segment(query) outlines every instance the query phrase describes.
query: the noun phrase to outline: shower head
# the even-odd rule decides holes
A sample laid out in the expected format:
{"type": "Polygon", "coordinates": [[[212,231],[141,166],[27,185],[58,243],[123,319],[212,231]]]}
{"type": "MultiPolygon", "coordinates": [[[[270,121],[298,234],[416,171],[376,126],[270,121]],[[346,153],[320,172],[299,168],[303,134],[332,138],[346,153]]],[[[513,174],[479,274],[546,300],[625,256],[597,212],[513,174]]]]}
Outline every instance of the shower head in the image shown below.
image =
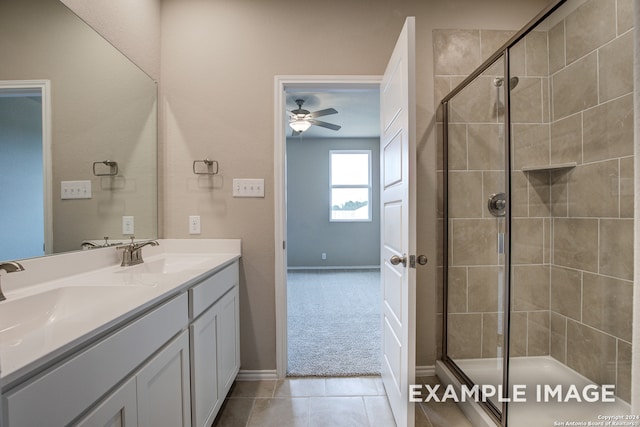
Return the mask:
{"type": "MultiPolygon", "coordinates": [[[[510,78],[509,86],[512,91],[519,83],[519,78],[516,76],[514,76],[510,78]]],[[[504,77],[495,77],[493,81],[494,86],[499,87],[501,87],[504,81],[504,77]]]]}

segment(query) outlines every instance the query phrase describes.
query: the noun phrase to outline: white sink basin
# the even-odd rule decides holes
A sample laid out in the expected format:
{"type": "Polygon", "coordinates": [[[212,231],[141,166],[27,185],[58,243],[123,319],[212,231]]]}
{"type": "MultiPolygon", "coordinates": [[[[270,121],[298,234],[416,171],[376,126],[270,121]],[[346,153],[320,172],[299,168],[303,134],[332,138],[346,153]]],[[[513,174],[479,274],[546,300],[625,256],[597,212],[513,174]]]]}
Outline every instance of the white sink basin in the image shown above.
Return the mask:
{"type": "Polygon", "coordinates": [[[203,255],[170,254],[159,259],[144,262],[135,266],[123,268],[119,273],[124,274],[173,274],[201,267],[205,263],[212,261],[212,257],[203,255]]]}
{"type": "Polygon", "coordinates": [[[112,305],[123,299],[131,300],[138,296],[149,292],[148,288],[132,286],[69,286],[55,289],[36,294],[15,299],[10,298],[0,303],[0,345],[18,345],[27,337],[35,332],[39,334],[56,329],[69,326],[69,323],[81,319],[86,320],[87,316],[94,318],[108,315],[112,305]]]}

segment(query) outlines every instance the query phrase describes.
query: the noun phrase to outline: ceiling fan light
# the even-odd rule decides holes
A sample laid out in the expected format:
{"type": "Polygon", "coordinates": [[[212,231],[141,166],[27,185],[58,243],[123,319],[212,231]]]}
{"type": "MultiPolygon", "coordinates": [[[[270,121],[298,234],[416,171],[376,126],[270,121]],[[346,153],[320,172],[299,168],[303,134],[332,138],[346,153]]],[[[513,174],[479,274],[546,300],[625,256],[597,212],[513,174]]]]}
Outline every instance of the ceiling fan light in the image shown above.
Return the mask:
{"type": "Polygon", "coordinates": [[[303,119],[297,119],[290,121],[289,125],[294,131],[299,132],[303,132],[307,130],[311,125],[312,124],[303,119]]]}

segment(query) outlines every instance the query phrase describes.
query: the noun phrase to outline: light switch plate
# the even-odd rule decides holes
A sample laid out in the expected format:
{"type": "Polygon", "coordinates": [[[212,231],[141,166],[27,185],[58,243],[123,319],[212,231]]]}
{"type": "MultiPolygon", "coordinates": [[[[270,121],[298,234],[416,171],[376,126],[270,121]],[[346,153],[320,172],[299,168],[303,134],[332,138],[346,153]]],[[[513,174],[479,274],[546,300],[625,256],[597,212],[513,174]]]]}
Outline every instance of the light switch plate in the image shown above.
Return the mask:
{"type": "Polygon", "coordinates": [[[233,179],[233,197],[258,198],[264,198],[264,179],[233,179]]]}
{"type": "Polygon", "coordinates": [[[91,181],[87,180],[80,181],[61,181],[61,199],[92,199],[91,181]]]}

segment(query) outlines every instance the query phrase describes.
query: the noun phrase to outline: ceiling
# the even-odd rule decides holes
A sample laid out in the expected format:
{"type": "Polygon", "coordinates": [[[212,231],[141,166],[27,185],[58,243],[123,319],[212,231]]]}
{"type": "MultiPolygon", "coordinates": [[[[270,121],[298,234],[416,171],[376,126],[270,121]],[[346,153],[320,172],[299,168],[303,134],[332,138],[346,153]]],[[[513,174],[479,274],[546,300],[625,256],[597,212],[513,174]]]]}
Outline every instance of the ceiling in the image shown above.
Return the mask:
{"type": "MultiPolygon", "coordinates": [[[[286,110],[290,111],[298,108],[295,102],[296,98],[305,100],[302,108],[312,112],[328,108],[333,108],[337,110],[337,114],[319,117],[318,120],[342,126],[340,130],[336,131],[317,126],[313,126],[295,138],[354,138],[373,137],[377,138],[380,136],[379,111],[379,89],[327,89],[312,91],[300,91],[291,89],[286,91],[286,110]]],[[[287,135],[291,136],[291,131],[289,127],[287,135]]]]}

